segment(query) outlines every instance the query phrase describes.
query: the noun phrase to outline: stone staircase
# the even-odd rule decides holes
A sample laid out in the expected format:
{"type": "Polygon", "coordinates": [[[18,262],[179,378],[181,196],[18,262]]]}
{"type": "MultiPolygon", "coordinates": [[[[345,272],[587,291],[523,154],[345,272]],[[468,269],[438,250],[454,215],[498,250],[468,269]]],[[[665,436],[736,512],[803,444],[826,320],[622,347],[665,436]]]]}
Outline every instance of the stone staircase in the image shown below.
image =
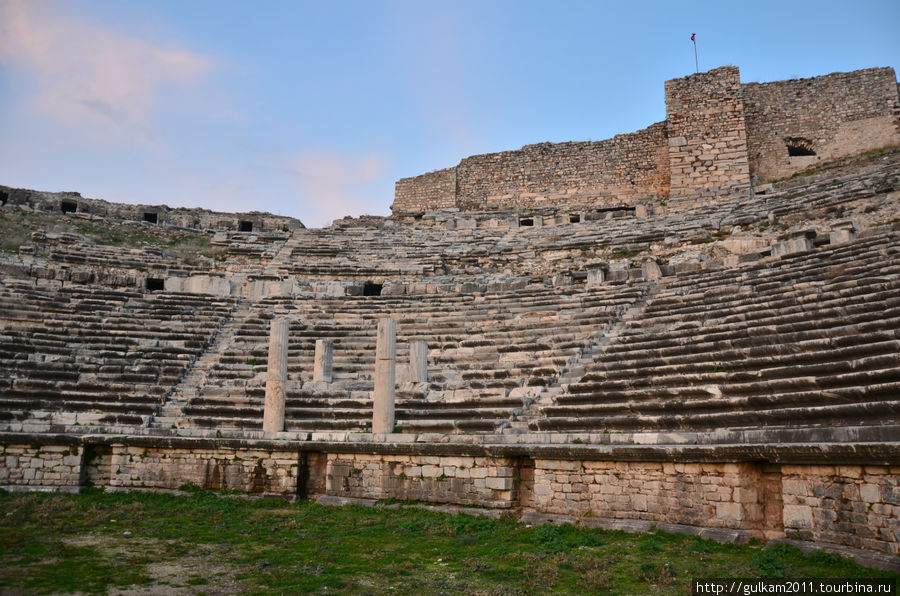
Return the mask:
{"type": "Polygon", "coordinates": [[[508,427],[504,432],[511,434],[519,434],[531,432],[540,425],[540,420],[546,417],[546,409],[553,406],[558,396],[565,393],[569,385],[580,381],[594,361],[603,354],[606,347],[611,344],[624,328],[633,321],[640,318],[648,301],[659,291],[663,283],[647,284],[641,295],[632,303],[624,308],[580,350],[577,356],[573,357],[561,371],[556,380],[530,402],[523,411],[515,413],[508,427]]]}
{"type": "Polygon", "coordinates": [[[649,301],[643,316],[632,321],[586,368],[586,374],[543,410],[544,418],[530,422],[531,430],[572,430],[647,431],[872,424],[876,421],[900,421],[900,403],[896,392],[900,384],[900,236],[887,234],[755,267],[680,278],[649,301]]]}
{"type": "Polygon", "coordinates": [[[174,388],[150,423],[151,428],[166,429],[189,428],[191,424],[184,411],[185,406],[200,394],[207,382],[211,371],[225,350],[233,345],[237,321],[241,321],[250,314],[251,309],[246,301],[240,301],[231,313],[221,323],[213,335],[207,348],[186,372],[180,383],[174,388]]]}

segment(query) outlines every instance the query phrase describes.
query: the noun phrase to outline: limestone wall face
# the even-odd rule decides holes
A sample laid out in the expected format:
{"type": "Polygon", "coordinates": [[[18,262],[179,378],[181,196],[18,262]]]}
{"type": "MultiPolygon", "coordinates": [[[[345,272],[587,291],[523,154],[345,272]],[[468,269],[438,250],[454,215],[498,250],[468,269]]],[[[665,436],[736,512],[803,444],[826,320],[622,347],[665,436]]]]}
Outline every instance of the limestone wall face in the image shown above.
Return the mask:
{"type": "Polygon", "coordinates": [[[751,530],[762,536],[776,536],[780,534],[780,520],[777,515],[767,515],[767,502],[779,496],[779,490],[767,491],[766,470],[761,466],[750,464],[710,463],[645,463],[602,461],[536,460],[534,472],[534,507],[541,511],[579,516],[589,515],[600,518],[641,520],[706,527],[751,530]]]}
{"type": "Polygon", "coordinates": [[[670,196],[680,202],[690,200],[696,203],[709,198],[749,188],[750,182],[750,170],[747,149],[747,134],[739,72],[737,67],[728,66],[665,82],[671,186],[670,196]]]}
{"type": "Polygon", "coordinates": [[[76,489],[87,484],[124,488],[176,489],[190,483],[205,489],[234,489],[256,494],[354,497],[373,499],[396,499],[532,511],[600,520],[628,520],[734,530],[765,539],[786,537],[841,545],[895,555],[900,553],[900,475],[895,467],[859,465],[802,465],[720,462],[709,463],[628,461],[593,459],[546,459],[525,457],[418,455],[403,453],[372,454],[362,443],[357,453],[304,452],[295,448],[276,449],[221,445],[178,447],[161,445],[149,447],[118,444],[114,442],[83,445],[34,445],[10,444],[0,447],[0,486],[76,489]]]}
{"type": "Polygon", "coordinates": [[[397,181],[395,185],[395,199],[391,209],[395,212],[448,209],[456,206],[457,168],[453,167],[397,181]]]}
{"type": "Polygon", "coordinates": [[[788,176],[818,162],[900,143],[898,120],[900,113],[896,78],[893,68],[873,68],[846,73],[835,73],[819,77],[775,82],[745,84],[742,89],[747,130],[751,169],[763,182],[788,176]],[[790,142],[802,144],[807,141],[815,156],[789,156],[788,146],[790,142]]]}
{"type": "Polygon", "coordinates": [[[176,489],[188,484],[207,489],[233,489],[257,494],[296,495],[299,461],[297,451],[276,452],[247,449],[214,448],[208,449],[150,448],[120,445],[89,447],[89,455],[86,459],[85,474],[87,480],[96,485],[126,488],[176,489]]]}
{"type": "Polygon", "coordinates": [[[81,473],[82,465],[81,448],[76,446],[50,445],[16,445],[0,445],[0,485],[35,487],[44,487],[48,486],[75,489],[81,486],[81,473]]]}
{"type": "Polygon", "coordinates": [[[516,505],[516,468],[512,461],[501,458],[393,455],[342,454],[327,456],[326,494],[333,496],[380,499],[389,498],[505,508],[516,505]]]}
{"type": "Polygon", "coordinates": [[[783,466],[784,530],[789,538],[837,543],[867,550],[896,554],[900,553],[900,480],[895,470],[884,466],[783,466]]]}
{"type": "Polygon", "coordinates": [[[629,205],[640,199],[653,195],[665,195],[669,189],[666,162],[666,130],[663,122],[643,130],[596,142],[545,143],[525,146],[521,150],[473,156],[462,160],[457,167],[457,206],[464,209],[508,209],[579,204],[599,207],[629,205]]]}

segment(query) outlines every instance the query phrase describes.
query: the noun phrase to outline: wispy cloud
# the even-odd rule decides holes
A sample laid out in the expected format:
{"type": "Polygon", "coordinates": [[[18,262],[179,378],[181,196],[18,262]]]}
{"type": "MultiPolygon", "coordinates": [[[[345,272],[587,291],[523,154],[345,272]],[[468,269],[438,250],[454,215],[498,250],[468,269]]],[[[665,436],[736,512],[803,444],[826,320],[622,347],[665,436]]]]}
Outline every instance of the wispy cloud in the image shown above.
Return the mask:
{"type": "MultiPolygon", "coordinates": [[[[317,227],[328,225],[335,219],[349,215],[378,214],[386,207],[384,200],[379,200],[376,189],[378,180],[385,172],[385,164],[378,155],[348,156],[332,152],[310,152],[302,153],[294,157],[289,167],[298,177],[298,192],[304,207],[303,212],[312,214],[309,221],[304,220],[306,226],[317,227]]],[[[391,197],[387,197],[386,202],[390,202],[391,197]]]]}
{"type": "Polygon", "coordinates": [[[160,108],[162,91],[169,84],[187,85],[196,81],[210,68],[210,59],[180,47],[163,47],[145,40],[83,22],[63,11],[58,4],[20,0],[3,0],[0,4],[0,62],[18,75],[17,83],[29,90],[29,105],[57,121],[99,138],[153,138],[152,116],[160,108]]]}
{"type": "Polygon", "coordinates": [[[394,16],[396,61],[403,70],[404,89],[417,109],[420,120],[434,134],[439,135],[442,143],[447,143],[454,147],[454,154],[479,145],[481,133],[473,124],[471,99],[464,90],[474,82],[472,72],[478,70],[477,64],[470,61],[474,52],[470,48],[475,36],[471,33],[479,27],[478,20],[465,18],[466,13],[454,4],[392,2],[391,6],[394,16]]]}

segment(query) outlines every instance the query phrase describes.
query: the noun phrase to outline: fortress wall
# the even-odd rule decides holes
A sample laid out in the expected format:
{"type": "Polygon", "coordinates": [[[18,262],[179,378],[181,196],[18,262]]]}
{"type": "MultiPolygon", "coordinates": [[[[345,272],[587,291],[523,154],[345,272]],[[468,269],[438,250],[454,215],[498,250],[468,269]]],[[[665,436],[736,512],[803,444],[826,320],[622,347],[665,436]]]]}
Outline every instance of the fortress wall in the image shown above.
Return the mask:
{"type": "Polygon", "coordinates": [[[898,91],[893,68],[872,68],[846,73],[836,73],[813,78],[765,83],[751,83],[743,85],[743,93],[751,168],[762,182],[789,176],[818,162],[900,143],[898,91]],[[807,141],[815,156],[789,156],[788,145],[792,138],[794,143],[807,141]]]}
{"type": "Polygon", "coordinates": [[[545,143],[525,146],[520,150],[473,156],[463,159],[457,167],[457,206],[464,209],[510,209],[581,204],[601,207],[628,205],[652,195],[665,195],[668,189],[665,123],[657,123],[643,130],[596,142],[545,143]]]}
{"type": "Polygon", "coordinates": [[[749,188],[750,176],[744,108],[738,67],[726,66],[680,79],[669,80],[665,83],[671,187],[670,197],[680,204],[696,203],[714,197],[749,188]]]}
{"type": "Polygon", "coordinates": [[[395,199],[391,208],[393,212],[409,212],[444,209],[456,207],[457,168],[453,167],[432,172],[409,178],[404,178],[397,181],[395,185],[395,199]]]}
{"type": "Polygon", "coordinates": [[[478,210],[591,205],[602,207],[628,205],[652,195],[672,196],[673,207],[697,206],[717,197],[749,189],[751,171],[763,182],[792,174],[818,162],[900,143],[900,102],[893,68],[876,68],[799,80],[741,85],[738,67],[727,66],[665,82],[667,120],[640,131],[597,142],[544,143],[526,146],[519,150],[473,156],[463,159],[457,167],[397,181],[394,211],[417,211],[455,207],[478,210]],[[788,155],[788,142],[805,144],[816,153],[812,156],[788,155]]]}

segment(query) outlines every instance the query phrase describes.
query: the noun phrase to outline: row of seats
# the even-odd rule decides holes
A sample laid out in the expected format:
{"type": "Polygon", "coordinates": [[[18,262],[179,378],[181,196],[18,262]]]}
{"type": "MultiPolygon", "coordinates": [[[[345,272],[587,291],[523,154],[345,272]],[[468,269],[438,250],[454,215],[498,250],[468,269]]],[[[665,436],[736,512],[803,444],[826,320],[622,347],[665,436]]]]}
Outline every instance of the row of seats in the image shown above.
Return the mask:
{"type": "Polygon", "coordinates": [[[275,298],[267,299],[237,322],[233,342],[220,355],[199,391],[184,408],[185,416],[200,426],[255,428],[261,425],[269,324],[275,313],[290,313],[289,382],[286,407],[287,428],[364,430],[371,421],[376,326],[381,317],[394,317],[398,324],[398,365],[407,364],[409,341],[425,341],[429,348],[430,382],[423,386],[401,386],[396,406],[398,427],[407,431],[496,431],[528,403],[528,397],[555,383],[561,371],[607,328],[610,322],[638,300],[647,288],[622,286],[602,289],[535,287],[526,292],[481,296],[402,297],[322,299],[314,302],[275,298]],[[331,339],[334,343],[334,384],[324,388],[311,383],[316,339],[331,339]]]}
{"type": "Polygon", "coordinates": [[[653,431],[785,426],[860,425],[900,420],[900,260],[900,235],[893,233],[739,269],[679,276],[651,298],[642,316],[632,321],[588,366],[582,379],[570,385],[530,425],[535,430],[653,431]]]}
{"type": "Polygon", "coordinates": [[[233,300],[192,295],[164,293],[151,294],[89,287],[44,288],[7,279],[0,286],[0,358],[4,363],[4,374],[0,381],[0,416],[6,421],[43,421],[49,424],[65,424],[133,426],[146,425],[184,375],[185,371],[207,346],[210,339],[234,307],[233,300]]]}

